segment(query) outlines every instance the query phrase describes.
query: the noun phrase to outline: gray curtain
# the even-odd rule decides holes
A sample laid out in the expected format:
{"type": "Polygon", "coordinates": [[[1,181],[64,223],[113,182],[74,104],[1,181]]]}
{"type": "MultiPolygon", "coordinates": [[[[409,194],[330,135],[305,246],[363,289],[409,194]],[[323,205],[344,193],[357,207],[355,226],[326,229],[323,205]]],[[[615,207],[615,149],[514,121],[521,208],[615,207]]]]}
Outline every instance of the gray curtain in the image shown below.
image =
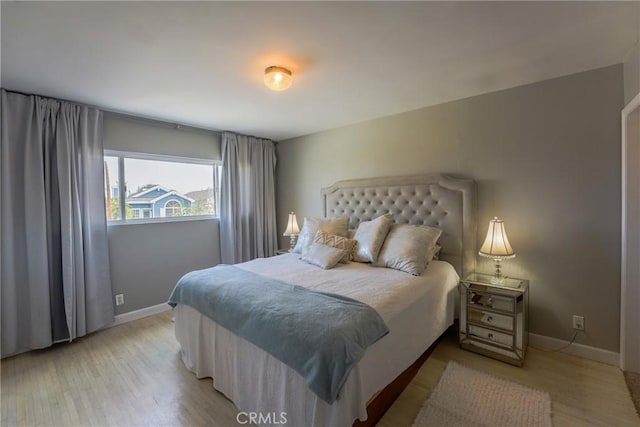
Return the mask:
{"type": "Polygon", "coordinates": [[[275,199],[275,172],[276,162],[275,143],[270,140],[224,132],[222,136],[222,160],[220,229],[222,262],[228,264],[243,262],[254,258],[272,256],[277,248],[277,237],[275,199]]]}
{"type": "Polygon", "coordinates": [[[102,111],[68,102],[10,92],[2,89],[0,104],[0,223],[1,237],[0,256],[1,351],[2,357],[33,349],[44,348],[55,342],[73,339],[101,328],[114,321],[109,265],[104,198],[102,127],[102,111]]]}

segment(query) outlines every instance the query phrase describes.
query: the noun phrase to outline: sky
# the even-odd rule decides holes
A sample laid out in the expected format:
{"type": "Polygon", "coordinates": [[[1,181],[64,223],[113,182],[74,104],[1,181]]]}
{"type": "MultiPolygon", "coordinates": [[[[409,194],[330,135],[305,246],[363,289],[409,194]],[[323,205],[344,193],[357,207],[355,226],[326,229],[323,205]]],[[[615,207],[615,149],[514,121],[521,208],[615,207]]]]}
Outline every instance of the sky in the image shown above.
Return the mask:
{"type": "MultiPolygon", "coordinates": [[[[184,194],[192,191],[201,190],[213,187],[212,165],[192,164],[160,161],[154,160],[125,159],[125,181],[130,195],[146,184],[157,184],[184,194]]],[[[112,187],[118,182],[118,162],[116,157],[104,156],[108,169],[110,182],[112,187]]]]}

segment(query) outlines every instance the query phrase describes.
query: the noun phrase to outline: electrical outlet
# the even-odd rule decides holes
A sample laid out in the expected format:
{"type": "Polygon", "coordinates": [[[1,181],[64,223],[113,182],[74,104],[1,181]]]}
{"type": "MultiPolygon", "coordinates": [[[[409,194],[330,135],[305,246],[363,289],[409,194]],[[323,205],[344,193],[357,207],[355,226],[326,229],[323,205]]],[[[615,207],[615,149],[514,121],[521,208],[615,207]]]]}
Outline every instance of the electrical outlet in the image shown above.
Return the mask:
{"type": "Polygon", "coordinates": [[[573,329],[578,330],[584,330],[585,326],[584,316],[573,315],[573,329]]]}
{"type": "Polygon", "coordinates": [[[116,304],[117,306],[125,304],[124,303],[124,295],[122,294],[118,294],[115,296],[116,304]]]}

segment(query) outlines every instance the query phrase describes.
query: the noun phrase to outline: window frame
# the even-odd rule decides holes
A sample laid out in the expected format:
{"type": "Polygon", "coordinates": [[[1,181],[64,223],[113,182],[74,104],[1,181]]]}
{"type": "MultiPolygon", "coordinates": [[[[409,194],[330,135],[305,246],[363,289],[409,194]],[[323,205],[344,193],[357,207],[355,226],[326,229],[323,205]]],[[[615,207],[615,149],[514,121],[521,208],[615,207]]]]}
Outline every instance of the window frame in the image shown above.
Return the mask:
{"type": "Polygon", "coordinates": [[[125,182],[125,158],[132,159],[194,164],[212,166],[213,170],[212,183],[214,187],[214,198],[217,199],[215,203],[219,208],[220,194],[220,183],[215,182],[217,179],[216,168],[222,168],[222,161],[169,155],[145,153],[117,150],[103,149],[103,157],[116,157],[118,161],[118,198],[120,210],[120,219],[112,220],[107,220],[107,226],[120,225],[143,224],[156,223],[194,221],[219,219],[219,212],[211,215],[198,215],[144,218],[141,210],[139,218],[126,220],[126,196],[127,190],[125,182]],[[218,187],[218,192],[216,192],[216,184],[218,187]]]}

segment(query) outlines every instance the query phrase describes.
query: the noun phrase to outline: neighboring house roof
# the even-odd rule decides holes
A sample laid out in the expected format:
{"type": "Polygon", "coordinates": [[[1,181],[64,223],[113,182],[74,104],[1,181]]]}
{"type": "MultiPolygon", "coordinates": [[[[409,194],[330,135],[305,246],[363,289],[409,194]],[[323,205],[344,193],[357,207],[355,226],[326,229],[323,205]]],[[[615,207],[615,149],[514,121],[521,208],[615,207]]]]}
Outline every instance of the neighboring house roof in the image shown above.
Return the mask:
{"type": "Polygon", "coordinates": [[[189,202],[193,203],[195,200],[176,191],[168,189],[164,187],[157,185],[153,185],[155,186],[145,188],[141,191],[132,195],[127,198],[127,203],[132,204],[152,204],[164,198],[174,195],[189,201],[189,202]],[[139,197],[156,190],[165,191],[165,193],[157,197],[139,197]]]}
{"type": "Polygon", "coordinates": [[[186,193],[185,196],[191,198],[195,200],[199,200],[213,198],[213,188],[209,188],[204,190],[199,190],[186,193]]]}
{"type": "Polygon", "coordinates": [[[129,198],[138,198],[143,195],[154,191],[157,190],[168,192],[174,191],[172,190],[159,185],[152,184],[143,186],[141,190],[136,193],[130,195],[129,198]]]}

